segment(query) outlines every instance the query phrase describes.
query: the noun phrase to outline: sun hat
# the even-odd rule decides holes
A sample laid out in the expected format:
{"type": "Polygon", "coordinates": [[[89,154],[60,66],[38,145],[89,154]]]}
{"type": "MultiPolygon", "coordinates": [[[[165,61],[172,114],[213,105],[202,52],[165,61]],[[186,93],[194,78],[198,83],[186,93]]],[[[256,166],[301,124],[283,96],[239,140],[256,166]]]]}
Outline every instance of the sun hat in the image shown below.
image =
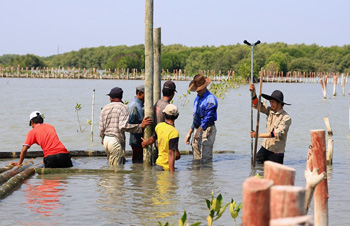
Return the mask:
{"type": "Polygon", "coordinates": [[[166,81],[163,85],[163,89],[169,89],[169,90],[177,92],[176,90],[176,86],[174,82],[170,80],[166,81]]]}
{"type": "Polygon", "coordinates": [[[172,104],[168,104],[163,111],[163,113],[164,113],[171,116],[175,116],[179,115],[178,110],[178,108],[176,106],[172,104]]]}
{"type": "Polygon", "coordinates": [[[140,85],[136,87],[136,90],[141,91],[139,92],[145,93],[145,85],[140,85]]]}
{"type": "Polygon", "coordinates": [[[208,86],[211,82],[211,79],[202,75],[198,74],[199,75],[195,75],[192,81],[190,82],[189,86],[189,90],[193,92],[201,90],[208,86]]]}
{"type": "Polygon", "coordinates": [[[31,120],[34,118],[39,116],[42,117],[42,114],[38,111],[33,111],[30,115],[29,119],[30,117],[29,126],[31,126],[31,120]]]}
{"type": "Polygon", "coordinates": [[[113,87],[115,88],[112,88],[109,94],[106,94],[112,98],[122,98],[123,94],[123,90],[122,89],[118,87],[113,87]]]}
{"type": "Polygon", "coordinates": [[[276,90],[270,95],[262,94],[262,95],[265,99],[270,100],[272,99],[282,103],[286,105],[292,105],[284,102],[283,103],[284,97],[284,96],[282,92],[278,90],[276,90]]]}

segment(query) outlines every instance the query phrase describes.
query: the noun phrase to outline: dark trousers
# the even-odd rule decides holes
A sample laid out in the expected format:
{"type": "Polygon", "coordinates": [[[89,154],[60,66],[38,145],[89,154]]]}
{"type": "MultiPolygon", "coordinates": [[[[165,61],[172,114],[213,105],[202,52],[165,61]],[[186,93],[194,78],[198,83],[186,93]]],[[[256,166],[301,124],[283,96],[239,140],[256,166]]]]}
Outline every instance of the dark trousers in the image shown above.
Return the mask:
{"type": "Polygon", "coordinates": [[[278,163],[283,164],[284,157],[284,153],[275,153],[268,150],[263,147],[262,146],[257,154],[257,164],[262,164],[266,161],[268,160],[271,161],[278,163]]]}
{"type": "Polygon", "coordinates": [[[132,146],[132,152],[133,150],[132,157],[132,162],[135,163],[143,163],[143,150],[142,146],[132,146]]]}
{"type": "Polygon", "coordinates": [[[71,159],[70,154],[62,153],[61,154],[51,155],[48,156],[44,158],[45,169],[46,168],[66,168],[74,166],[72,164],[72,163],[71,159]]]}

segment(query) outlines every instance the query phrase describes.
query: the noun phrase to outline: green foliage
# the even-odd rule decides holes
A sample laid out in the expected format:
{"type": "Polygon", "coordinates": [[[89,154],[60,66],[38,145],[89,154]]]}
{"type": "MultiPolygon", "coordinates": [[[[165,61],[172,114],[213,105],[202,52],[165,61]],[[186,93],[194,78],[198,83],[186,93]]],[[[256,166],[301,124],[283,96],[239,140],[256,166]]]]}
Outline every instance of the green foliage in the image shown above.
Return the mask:
{"type": "MultiPolygon", "coordinates": [[[[226,204],[223,204],[223,198],[221,194],[219,194],[215,199],[214,196],[214,191],[212,191],[212,195],[211,200],[205,199],[205,202],[207,207],[209,211],[209,215],[207,216],[207,220],[208,226],[211,226],[213,222],[217,220],[222,216],[226,209],[228,205],[230,205],[229,209],[230,209],[231,216],[234,220],[236,226],[236,218],[238,217],[239,213],[242,208],[242,203],[237,204],[232,198],[231,202],[226,204]]],[[[187,214],[185,210],[183,214],[183,216],[179,219],[178,224],[178,226],[198,226],[202,223],[201,222],[197,222],[193,224],[189,225],[187,222],[187,214]]],[[[161,226],[173,226],[176,224],[175,223],[170,225],[167,221],[164,225],[158,221],[158,225],[161,226]]]]}
{"type": "Polygon", "coordinates": [[[92,121],[88,119],[86,120],[87,122],[87,124],[83,129],[82,127],[79,116],[79,112],[82,108],[82,105],[78,103],[76,103],[75,110],[77,116],[77,120],[79,125],[79,130],[76,131],[78,132],[82,132],[80,133],[84,132],[88,124],[89,125],[93,124],[92,123],[92,121]]]}
{"type": "MultiPolygon", "coordinates": [[[[258,72],[262,66],[266,69],[282,71],[285,73],[289,71],[316,72],[336,72],[345,73],[350,71],[350,45],[325,47],[319,46],[315,44],[311,45],[300,44],[288,45],[284,43],[278,42],[269,44],[262,43],[254,48],[254,77],[258,77],[258,72]]],[[[130,46],[123,45],[115,46],[103,46],[92,48],[84,48],[77,51],[73,51],[62,54],[45,57],[39,57],[32,54],[22,55],[13,55],[9,54],[0,56],[0,66],[5,67],[38,67],[59,67],[91,68],[112,70],[125,68],[142,70],[144,67],[144,44],[130,46]]],[[[251,52],[248,46],[241,44],[214,47],[216,46],[189,47],[178,44],[166,46],[162,45],[162,53],[161,58],[162,68],[171,72],[174,70],[185,69],[187,75],[193,75],[198,74],[200,70],[215,70],[218,75],[220,70],[223,74],[233,70],[246,79],[250,78],[250,56],[251,52]]]]}

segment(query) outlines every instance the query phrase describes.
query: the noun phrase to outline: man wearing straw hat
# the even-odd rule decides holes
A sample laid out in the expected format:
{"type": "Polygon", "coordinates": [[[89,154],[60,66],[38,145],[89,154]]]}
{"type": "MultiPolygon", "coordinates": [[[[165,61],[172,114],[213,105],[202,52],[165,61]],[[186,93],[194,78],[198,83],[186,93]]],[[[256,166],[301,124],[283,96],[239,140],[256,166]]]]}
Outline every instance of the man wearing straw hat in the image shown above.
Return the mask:
{"type": "MultiPolygon", "coordinates": [[[[286,144],[288,131],[291,124],[291,118],[288,114],[283,108],[284,105],[291,105],[284,102],[284,97],[282,92],[278,90],[274,90],[271,95],[262,94],[262,97],[270,101],[270,107],[260,103],[260,111],[267,115],[266,125],[267,133],[259,133],[257,138],[264,138],[262,145],[257,155],[257,163],[262,164],[267,160],[283,164],[285,148],[286,144]]],[[[257,108],[258,103],[258,99],[256,95],[254,83],[250,83],[249,90],[253,92],[253,97],[252,102],[254,108],[257,108]]],[[[251,137],[255,137],[256,133],[253,131],[251,131],[251,137]]]]}
{"type": "Polygon", "coordinates": [[[202,75],[195,75],[193,79],[189,85],[189,90],[198,94],[194,101],[193,114],[193,122],[191,127],[186,136],[185,141],[186,144],[190,144],[190,140],[192,133],[194,133],[194,137],[192,141],[192,147],[194,160],[211,161],[212,159],[213,146],[215,141],[216,133],[215,121],[217,120],[217,111],[218,103],[216,97],[210,93],[207,87],[211,82],[210,78],[206,77],[202,75]]]}

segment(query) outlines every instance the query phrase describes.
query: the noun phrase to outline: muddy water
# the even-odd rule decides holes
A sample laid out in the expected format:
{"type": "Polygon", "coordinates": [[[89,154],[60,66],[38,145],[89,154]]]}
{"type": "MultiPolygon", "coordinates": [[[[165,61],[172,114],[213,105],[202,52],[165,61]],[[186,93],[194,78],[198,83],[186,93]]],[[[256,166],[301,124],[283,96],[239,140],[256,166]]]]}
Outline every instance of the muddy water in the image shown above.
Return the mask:
{"type": "MultiPolygon", "coordinates": [[[[216,154],[211,164],[201,165],[193,165],[191,156],[184,156],[176,162],[177,172],[173,175],[163,172],[158,172],[128,161],[123,168],[134,172],[126,174],[74,175],[36,175],[30,179],[11,195],[0,201],[0,212],[1,225],[156,225],[158,221],[165,222],[177,222],[185,209],[190,223],[201,221],[205,226],[207,213],[205,199],[211,197],[212,190],[217,194],[222,193],[225,202],[229,202],[231,198],[242,202],[242,183],[249,176],[258,173],[262,174],[262,169],[252,170],[250,166],[250,95],[247,85],[228,92],[224,99],[219,99],[219,106],[217,127],[218,131],[214,150],[236,151],[234,154],[216,154]]],[[[45,122],[54,125],[60,138],[69,150],[102,150],[98,136],[98,123],[99,111],[109,101],[106,95],[113,86],[121,86],[124,90],[124,100],[131,101],[135,93],[134,88],[142,81],[71,80],[35,79],[6,79],[0,78],[0,115],[3,120],[0,129],[0,151],[19,151],[29,129],[28,118],[31,111],[38,110],[45,114],[45,122]],[[96,89],[94,115],[94,140],[92,143],[90,128],[86,123],[86,119],[91,119],[92,90],[96,89]],[[82,109],[78,114],[84,132],[80,132],[75,107],[76,103],[82,104],[82,109]]],[[[332,97],[331,84],[328,88],[328,98],[324,100],[319,84],[275,84],[263,84],[263,92],[269,94],[275,89],[281,89],[285,95],[285,102],[293,104],[284,108],[292,116],[292,122],[287,143],[287,151],[285,157],[285,164],[296,169],[296,185],[305,186],[303,175],[311,129],[325,129],[323,117],[329,117],[334,134],[334,165],[328,169],[329,201],[329,225],[347,225],[350,220],[348,204],[350,200],[347,189],[350,185],[349,169],[350,147],[348,96],[343,97],[339,86],[337,91],[338,96],[332,97]]],[[[188,96],[189,104],[183,104],[184,94],[188,86],[188,82],[177,82],[178,92],[174,99],[174,104],[179,105],[180,117],[175,123],[180,133],[180,150],[190,150],[189,146],[185,145],[183,140],[191,122],[191,113],[194,94],[188,96]]],[[[75,158],[74,166],[81,168],[108,168],[105,157],[75,158]]],[[[227,211],[214,225],[233,225],[233,220],[227,211]]],[[[264,129],[265,118],[262,114],[260,128],[264,129]]],[[[7,164],[10,160],[0,160],[2,166],[7,164]]],[[[36,145],[30,150],[40,150],[36,145]]]]}

